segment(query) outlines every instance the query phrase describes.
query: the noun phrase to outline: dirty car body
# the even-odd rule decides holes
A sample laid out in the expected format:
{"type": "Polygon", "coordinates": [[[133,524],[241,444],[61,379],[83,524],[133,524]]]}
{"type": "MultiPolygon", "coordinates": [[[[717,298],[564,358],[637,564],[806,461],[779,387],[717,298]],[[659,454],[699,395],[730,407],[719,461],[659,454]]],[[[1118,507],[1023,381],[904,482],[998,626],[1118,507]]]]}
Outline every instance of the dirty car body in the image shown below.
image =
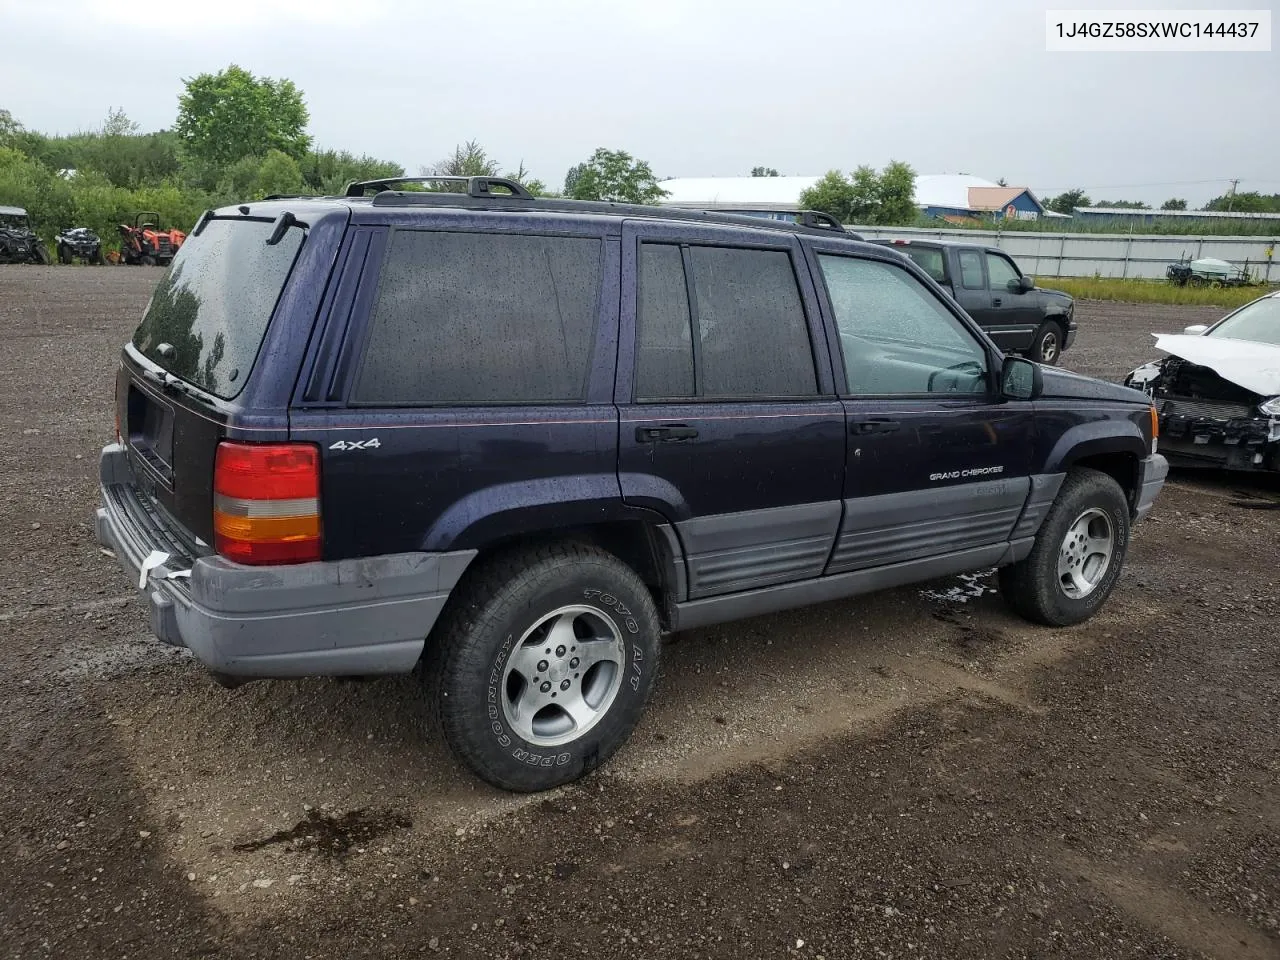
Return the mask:
{"type": "Polygon", "coordinates": [[[279,198],[206,213],[194,226],[119,361],[116,392],[117,438],[102,451],[96,532],[145,595],[155,636],[189,649],[228,685],[255,678],[410,673],[419,662],[447,742],[485,780],[510,790],[545,790],[596,769],[630,734],[658,675],[661,635],[992,566],[1008,602],[1030,621],[1064,627],[1096,614],[1119,579],[1132,527],[1151,511],[1168,466],[1155,450],[1155,412],[1145,394],[1004,355],[971,318],[909,259],[829,229],[662,208],[533,198],[516,182],[474,176],[462,192],[389,190],[393,180],[352,184],[344,198],[279,198]]]}
{"type": "Polygon", "coordinates": [[[1149,392],[1161,415],[1161,450],[1175,463],[1241,470],[1280,471],[1280,291],[1252,301],[1210,327],[1189,327],[1180,335],[1156,335],[1158,348],[1170,356],[1143,365],[1129,374],[1125,384],[1149,392]]]}

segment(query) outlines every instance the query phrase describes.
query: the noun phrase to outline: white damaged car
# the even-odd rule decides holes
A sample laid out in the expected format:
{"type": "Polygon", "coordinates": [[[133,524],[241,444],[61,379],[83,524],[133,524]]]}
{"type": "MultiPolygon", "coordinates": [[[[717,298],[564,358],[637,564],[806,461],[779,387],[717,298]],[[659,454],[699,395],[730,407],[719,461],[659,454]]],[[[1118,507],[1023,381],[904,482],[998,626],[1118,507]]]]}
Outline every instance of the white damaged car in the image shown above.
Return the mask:
{"type": "Polygon", "coordinates": [[[1238,470],[1280,471],[1280,290],[1243,306],[1211,326],[1189,326],[1179,335],[1155,334],[1156,348],[1170,356],[1143,365],[1127,375],[1125,385],[1148,392],[1160,413],[1160,450],[1175,464],[1212,466],[1238,470]]]}

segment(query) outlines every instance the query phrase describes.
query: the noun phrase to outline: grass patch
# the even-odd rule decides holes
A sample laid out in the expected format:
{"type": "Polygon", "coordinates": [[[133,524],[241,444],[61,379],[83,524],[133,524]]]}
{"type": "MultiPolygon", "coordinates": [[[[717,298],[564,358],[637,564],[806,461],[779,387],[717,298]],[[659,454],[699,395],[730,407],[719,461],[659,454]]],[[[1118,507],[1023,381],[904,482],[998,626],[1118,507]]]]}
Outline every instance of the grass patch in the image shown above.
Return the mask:
{"type": "Polygon", "coordinates": [[[1274,288],[1265,286],[1231,287],[1181,287],[1165,281],[1092,278],[1060,278],[1036,276],[1036,283],[1041,286],[1066,292],[1076,299],[1117,301],[1135,303],[1208,306],[1233,309],[1258,298],[1274,288]]]}

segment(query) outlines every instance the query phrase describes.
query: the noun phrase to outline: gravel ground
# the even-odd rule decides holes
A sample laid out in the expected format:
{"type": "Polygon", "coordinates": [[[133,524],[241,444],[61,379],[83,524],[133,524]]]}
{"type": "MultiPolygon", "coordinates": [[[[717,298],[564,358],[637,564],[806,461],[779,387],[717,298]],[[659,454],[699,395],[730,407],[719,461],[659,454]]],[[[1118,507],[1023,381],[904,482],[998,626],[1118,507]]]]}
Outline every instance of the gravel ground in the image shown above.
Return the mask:
{"type": "MultiPolygon", "coordinates": [[[[9,437],[0,460],[0,836],[0,957],[612,957],[1280,958],[1280,658],[1276,657],[1280,516],[1280,484],[1257,478],[1174,475],[1151,519],[1137,530],[1122,585],[1094,622],[1055,632],[1013,618],[982,574],[679,635],[668,646],[658,694],[636,737],[603,771],[579,784],[534,798],[502,795],[473,780],[449,758],[421,703],[416,678],[371,682],[263,682],[228,691],[214,686],[185,655],[149,641],[144,608],[118,568],[91,540],[97,451],[111,432],[111,381],[118,354],[160,273],[146,268],[0,268],[0,412],[9,437]]],[[[1113,379],[1151,355],[1149,334],[1215,318],[1215,310],[1081,303],[1081,336],[1067,366],[1113,379]]]]}

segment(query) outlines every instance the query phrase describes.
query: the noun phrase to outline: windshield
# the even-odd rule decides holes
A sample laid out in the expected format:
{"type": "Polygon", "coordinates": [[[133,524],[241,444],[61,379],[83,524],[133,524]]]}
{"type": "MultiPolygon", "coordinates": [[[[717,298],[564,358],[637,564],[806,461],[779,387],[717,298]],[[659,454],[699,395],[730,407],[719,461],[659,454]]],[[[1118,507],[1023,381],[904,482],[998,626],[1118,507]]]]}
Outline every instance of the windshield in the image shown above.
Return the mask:
{"type": "Polygon", "coordinates": [[[289,229],[277,245],[266,244],[273,228],[273,223],[240,219],[212,219],[198,236],[189,237],[180,249],[165,277],[160,281],[133,340],[134,347],[170,373],[227,400],[240,392],[256,357],[272,313],[304,237],[302,229],[289,229]]]}
{"type": "Polygon", "coordinates": [[[1276,345],[1280,345],[1280,297],[1270,296],[1247,305],[1217,325],[1207,336],[1252,341],[1276,345]]]}

